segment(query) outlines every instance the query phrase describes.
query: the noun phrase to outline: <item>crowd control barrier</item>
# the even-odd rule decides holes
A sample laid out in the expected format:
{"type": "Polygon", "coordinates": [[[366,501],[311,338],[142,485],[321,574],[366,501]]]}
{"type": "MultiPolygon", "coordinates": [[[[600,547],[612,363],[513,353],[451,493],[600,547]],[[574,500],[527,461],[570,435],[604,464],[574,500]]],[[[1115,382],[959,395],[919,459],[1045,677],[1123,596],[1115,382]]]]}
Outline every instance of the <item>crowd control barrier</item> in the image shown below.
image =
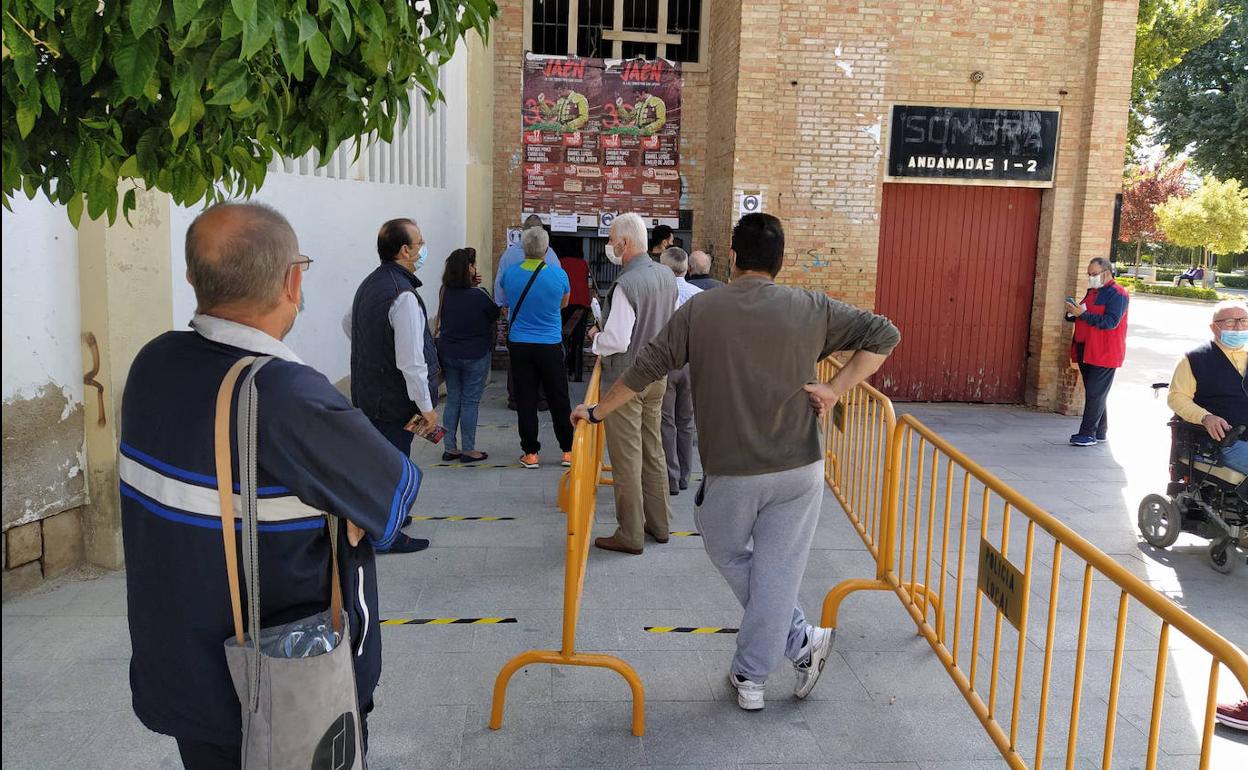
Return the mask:
{"type": "MultiPolygon", "coordinates": [[[[644,689],[636,671],[624,661],[613,656],[576,652],[576,635],[587,560],[596,505],[597,489],[603,475],[604,425],[580,422],[575,429],[571,466],[561,477],[558,492],[558,504],[567,516],[562,643],[561,650],[531,650],[520,654],[505,664],[497,676],[489,725],[494,730],[501,729],[508,682],[514,673],[528,665],[536,663],[607,668],[621,674],[630,686],[633,698],[632,733],[638,737],[644,735],[645,719],[644,689]]],[[[589,382],[585,398],[585,403],[596,403],[599,399],[601,367],[596,366],[589,382]]]]}
{"type": "MultiPolygon", "coordinates": [[[[1157,767],[1163,735],[1180,742],[1192,720],[1169,711],[1186,703],[1165,686],[1173,633],[1191,641],[1184,650],[1208,660],[1208,681],[1192,710],[1199,713],[1199,768],[1210,768],[1219,675],[1223,667],[1248,691],[1248,655],[961,452],[911,415],[895,419],[887,397],[862,384],[845,397],[843,407],[826,416],[827,482],[876,560],[876,578],[844,580],[829,592],[823,605],[822,626],[836,628],[841,601],[858,590],[894,591],[1010,767],[1042,769],[1046,757],[1057,756],[1068,769],[1084,764],[1081,757],[1100,751],[1100,766],[1110,769],[1117,750],[1143,754],[1147,770],[1157,767]],[[1133,737],[1145,744],[1129,748],[1116,742],[1125,710],[1141,728],[1133,737]],[[1145,655],[1147,664],[1127,660],[1128,636],[1134,656],[1145,655]],[[1087,665],[1090,651],[1100,664],[1095,675],[1087,665]]],[[[826,381],[836,364],[824,361],[822,375],[826,381]]]]}

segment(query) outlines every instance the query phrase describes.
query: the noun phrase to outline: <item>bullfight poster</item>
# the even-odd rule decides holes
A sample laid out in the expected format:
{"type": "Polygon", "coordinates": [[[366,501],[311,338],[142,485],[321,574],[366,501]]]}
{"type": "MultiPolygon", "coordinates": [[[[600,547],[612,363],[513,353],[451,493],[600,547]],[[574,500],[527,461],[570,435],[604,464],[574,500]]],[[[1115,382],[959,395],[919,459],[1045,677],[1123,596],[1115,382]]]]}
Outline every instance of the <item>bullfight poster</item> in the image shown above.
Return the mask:
{"type": "Polygon", "coordinates": [[[573,214],[596,218],[604,212],[635,211],[645,217],[677,218],[680,198],[679,151],[681,91],[680,65],[661,59],[610,60],[526,55],[522,88],[523,212],[543,214],[573,214]]]}

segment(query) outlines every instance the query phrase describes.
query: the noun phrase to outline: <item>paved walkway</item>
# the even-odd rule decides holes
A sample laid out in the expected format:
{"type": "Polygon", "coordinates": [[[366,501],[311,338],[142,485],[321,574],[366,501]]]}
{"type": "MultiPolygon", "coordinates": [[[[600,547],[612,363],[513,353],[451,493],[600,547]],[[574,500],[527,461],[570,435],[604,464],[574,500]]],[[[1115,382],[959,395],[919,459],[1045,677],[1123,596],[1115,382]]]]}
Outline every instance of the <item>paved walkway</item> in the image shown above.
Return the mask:
{"type": "MultiPolygon", "coordinates": [[[[416,459],[428,472],[416,513],[429,516],[508,516],[514,521],[420,521],[407,531],[434,541],[428,553],[380,558],[382,617],[516,617],[515,625],[384,627],[385,667],[372,729],[371,768],[488,768],[625,766],[682,767],[813,766],[878,770],[983,770],[1004,766],[996,750],[892,594],[857,594],[844,604],[835,652],[809,701],[791,698],[792,674],[785,669],[771,677],[767,710],[749,715],[738,710],[725,678],[735,638],[729,635],[651,634],[644,626],[735,626],[741,616],[734,598],[703,554],[698,537],[677,537],[636,557],[594,551],[590,557],[580,629],[580,648],[617,654],[636,667],[647,688],[647,735],[629,735],[629,689],[611,672],[534,666],[512,678],[504,729],[493,733],[486,725],[494,675],[509,657],[525,649],[559,644],[564,518],[553,505],[559,468],[436,468],[438,449],[422,445],[416,459]]],[[[1112,443],[1085,451],[1064,446],[1074,420],[1017,408],[929,405],[913,407],[923,419],[1233,640],[1248,646],[1248,570],[1224,578],[1204,566],[1198,541],[1182,541],[1167,555],[1138,546],[1133,524],[1139,497],[1164,483],[1165,411],[1137,386],[1166,377],[1173,360],[1193,339],[1187,304],[1135,301],[1130,365],[1113,394],[1112,443]]],[[[83,574],[3,605],[3,763],[6,768],[179,767],[172,740],[144,730],[129,709],[124,583],[121,574],[83,574]]],[[[872,564],[836,503],[828,496],[802,592],[802,603],[813,617],[827,589],[843,578],[871,576],[872,564]]],[[[1208,670],[1188,663],[1192,651],[1179,649],[1169,677],[1163,767],[1195,767],[1192,721],[1208,670]]],[[[499,464],[511,464],[519,453],[513,413],[504,410],[500,376],[487,394],[478,444],[499,464]]],[[[1141,767],[1151,687],[1131,684],[1124,692],[1115,767],[1141,767]]],[[[1114,619],[1094,617],[1087,679],[1107,676],[1114,619]]],[[[1133,621],[1127,663],[1132,674],[1151,673],[1154,637],[1133,621]]],[[[1248,741],[1219,729],[1215,768],[1248,767],[1248,741]]],[[[1066,699],[1056,693],[1046,766],[1064,766],[1066,699]]],[[[1105,691],[1093,684],[1084,695],[1084,730],[1104,724],[1105,691]]],[[[694,530],[691,492],[672,499],[676,530],[694,530]]],[[[1100,766],[1100,737],[1079,743],[1077,767],[1100,766]]],[[[610,533],[614,507],[608,490],[601,495],[596,534],[610,533]]],[[[553,433],[546,423],[542,439],[553,449],[553,433]]],[[[1020,745],[1035,745],[1024,729],[1020,745]]],[[[1043,659],[1031,653],[1028,671],[1043,659]]]]}

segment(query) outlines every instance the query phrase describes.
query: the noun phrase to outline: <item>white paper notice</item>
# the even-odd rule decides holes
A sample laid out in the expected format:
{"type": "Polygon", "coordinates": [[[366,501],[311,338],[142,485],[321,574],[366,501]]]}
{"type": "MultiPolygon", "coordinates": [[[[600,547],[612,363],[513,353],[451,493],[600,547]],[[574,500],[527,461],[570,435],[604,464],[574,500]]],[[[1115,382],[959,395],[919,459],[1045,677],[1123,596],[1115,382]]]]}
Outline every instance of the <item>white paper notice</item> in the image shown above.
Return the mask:
{"type": "Polygon", "coordinates": [[[577,232],[578,226],[578,218],[576,214],[568,214],[564,215],[558,214],[551,214],[551,228],[552,232],[566,232],[573,233],[577,232]]]}

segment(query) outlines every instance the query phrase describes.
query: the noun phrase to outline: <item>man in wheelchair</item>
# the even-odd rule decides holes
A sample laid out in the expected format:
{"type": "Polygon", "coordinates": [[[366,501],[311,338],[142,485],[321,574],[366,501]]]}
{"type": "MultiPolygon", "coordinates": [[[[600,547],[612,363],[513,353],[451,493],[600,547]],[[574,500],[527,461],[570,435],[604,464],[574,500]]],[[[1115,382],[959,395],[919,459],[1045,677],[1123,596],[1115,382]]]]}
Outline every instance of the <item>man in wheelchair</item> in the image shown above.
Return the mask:
{"type": "Polygon", "coordinates": [[[1174,412],[1170,463],[1171,479],[1167,489],[1168,499],[1157,494],[1146,497],[1140,506],[1139,525],[1146,540],[1154,546],[1169,547],[1183,530],[1211,539],[1210,558],[1213,567],[1220,572],[1230,572],[1244,559],[1236,554],[1236,546],[1248,544],[1248,411],[1248,308],[1241,302],[1221,302],[1214,309],[1211,328],[1213,339],[1187,353],[1177,366],[1169,386],[1168,404],[1174,412]]]}

